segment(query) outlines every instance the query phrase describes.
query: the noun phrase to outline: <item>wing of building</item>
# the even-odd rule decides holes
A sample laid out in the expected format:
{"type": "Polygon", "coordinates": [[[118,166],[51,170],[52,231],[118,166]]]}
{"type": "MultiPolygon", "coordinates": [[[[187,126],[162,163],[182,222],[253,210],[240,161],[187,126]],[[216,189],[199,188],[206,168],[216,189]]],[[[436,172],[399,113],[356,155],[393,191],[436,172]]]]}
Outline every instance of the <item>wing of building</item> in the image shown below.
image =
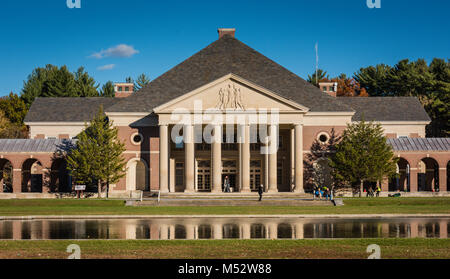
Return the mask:
{"type": "MultiPolygon", "coordinates": [[[[401,97],[385,98],[368,97],[340,98],[333,97],[331,86],[325,90],[319,89],[235,38],[233,29],[219,29],[219,39],[154,80],[138,92],[132,93],[132,84],[116,84],[117,98],[36,98],[25,120],[30,130],[30,141],[74,139],[101,107],[119,131],[119,138],[126,143],[127,176],[110,189],[113,194],[126,196],[137,191],[159,190],[164,193],[179,192],[222,192],[225,179],[230,184],[232,191],[244,193],[255,191],[261,184],[268,193],[285,192],[301,193],[310,191],[312,186],[303,163],[314,142],[327,143],[333,132],[341,133],[348,124],[362,119],[381,123],[397,156],[401,157],[398,171],[401,177],[396,181],[383,181],[383,192],[402,190],[414,193],[418,191],[447,191],[448,184],[447,177],[450,145],[448,140],[443,139],[437,144],[429,144],[431,139],[425,139],[425,127],[431,121],[418,99],[401,97]],[[409,140],[420,144],[403,144],[409,140]],[[409,146],[405,150],[399,146],[409,146]]],[[[0,149],[2,160],[0,166],[11,165],[14,170],[11,189],[12,193],[60,191],[71,187],[52,186],[44,181],[43,172],[57,173],[57,166],[53,166],[51,149],[19,151],[10,144],[0,149]],[[21,180],[24,171],[31,174],[21,180]]]]}

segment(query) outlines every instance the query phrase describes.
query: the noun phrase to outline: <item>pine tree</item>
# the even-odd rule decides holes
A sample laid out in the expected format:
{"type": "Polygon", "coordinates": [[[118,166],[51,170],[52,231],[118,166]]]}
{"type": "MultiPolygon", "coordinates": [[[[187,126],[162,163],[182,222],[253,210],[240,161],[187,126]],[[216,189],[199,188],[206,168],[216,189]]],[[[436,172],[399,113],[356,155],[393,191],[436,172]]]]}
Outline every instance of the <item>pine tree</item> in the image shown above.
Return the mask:
{"type": "Polygon", "coordinates": [[[312,84],[318,87],[319,85],[318,83],[325,80],[329,80],[329,76],[326,71],[321,70],[323,69],[318,69],[317,72],[317,77],[315,71],[312,75],[308,75],[308,77],[307,81],[312,84]]]}
{"type": "Polygon", "coordinates": [[[148,84],[150,83],[150,79],[144,74],[141,74],[137,79],[135,82],[134,89],[136,91],[140,90],[142,88],[148,84]]]}
{"type": "Polygon", "coordinates": [[[132,77],[128,77],[125,79],[126,83],[134,83],[134,81],[132,77]]]}
{"type": "Polygon", "coordinates": [[[102,87],[99,93],[100,96],[103,97],[114,97],[115,95],[115,91],[113,82],[109,81],[102,86],[102,87]]]}
{"type": "Polygon", "coordinates": [[[382,128],[380,124],[371,122],[368,123],[363,120],[357,123],[349,124],[342,136],[342,140],[336,145],[336,153],[330,158],[330,166],[333,170],[333,175],[336,179],[350,183],[353,187],[358,188],[357,184],[359,181],[359,196],[362,194],[364,181],[368,181],[375,182],[380,181],[386,176],[391,177],[395,175],[397,158],[394,158],[394,154],[391,147],[387,142],[382,128]]]}
{"type": "Polygon", "coordinates": [[[53,68],[48,74],[48,79],[44,82],[43,86],[43,90],[40,96],[45,97],[70,97],[77,96],[74,74],[70,72],[66,66],[62,66],[59,70],[57,67],[53,68]]]}
{"type": "Polygon", "coordinates": [[[84,131],[79,134],[76,149],[71,152],[68,156],[68,168],[76,179],[77,182],[88,183],[97,180],[99,185],[98,192],[99,197],[101,197],[102,185],[106,182],[107,190],[107,196],[108,198],[109,185],[116,182],[125,175],[125,169],[126,163],[122,155],[125,150],[124,143],[120,142],[118,138],[118,129],[112,126],[114,125],[108,121],[101,106],[99,111],[84,131]]]}
{"type": "Polygon", "coordinates": [[[95,84],[95,80],[86,72],[84,71],[84,67],[80,67],[74,74],[75,80],[75,94],[80,97],[97,97],[98,95],[97,88],[100,86],[95,84]]]}

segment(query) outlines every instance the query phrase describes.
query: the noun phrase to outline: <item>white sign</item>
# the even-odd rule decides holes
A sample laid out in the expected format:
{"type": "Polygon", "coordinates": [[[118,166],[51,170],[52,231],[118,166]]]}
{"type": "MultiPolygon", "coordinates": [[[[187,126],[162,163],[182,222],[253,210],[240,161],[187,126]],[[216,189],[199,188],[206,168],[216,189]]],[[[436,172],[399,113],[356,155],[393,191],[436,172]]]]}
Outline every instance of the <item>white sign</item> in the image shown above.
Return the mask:
{"type": "Polygon", "coordinates": [[[84,191],[86,189],[86,185],[75,185],[75,191],[84,191]]]}

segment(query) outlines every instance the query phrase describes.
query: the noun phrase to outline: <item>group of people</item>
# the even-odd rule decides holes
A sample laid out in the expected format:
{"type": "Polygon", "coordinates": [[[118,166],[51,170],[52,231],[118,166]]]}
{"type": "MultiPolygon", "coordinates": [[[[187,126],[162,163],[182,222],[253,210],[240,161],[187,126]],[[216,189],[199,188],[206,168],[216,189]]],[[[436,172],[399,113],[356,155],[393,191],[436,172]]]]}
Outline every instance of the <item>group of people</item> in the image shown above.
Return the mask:
{"type": "Polygon", "coordinates": [[[321,199],[325,198],[325,200],[331,200],[332,198],[331,191],[332,190],[325,186],[322,187],[316,186],[315,185],[314,192],[314,197],[317,198],[321,199]]]}
{"type": "MultiPolygon", "coordinates": [[[[230,180],[228,176],[225,176],[224,182],[223,185],[223,192],[229,193],[230,191],[231,193],[231,187],[230,180]]],[[[259,197],[259,201],[262,201],[262,198],[264,190],[263,185],[260,185],[257,190],[258,192],[259,197]]]]}
{"type": "Polygon", "coordinates": [[[375,191],[374,191],[373,187],[369,187],[366,192],[366,197],[374,197],[374,196],[376,192],[376,197],[379,197],[381,190],[380,186],[378,185],[377,184],[375,191]]]}

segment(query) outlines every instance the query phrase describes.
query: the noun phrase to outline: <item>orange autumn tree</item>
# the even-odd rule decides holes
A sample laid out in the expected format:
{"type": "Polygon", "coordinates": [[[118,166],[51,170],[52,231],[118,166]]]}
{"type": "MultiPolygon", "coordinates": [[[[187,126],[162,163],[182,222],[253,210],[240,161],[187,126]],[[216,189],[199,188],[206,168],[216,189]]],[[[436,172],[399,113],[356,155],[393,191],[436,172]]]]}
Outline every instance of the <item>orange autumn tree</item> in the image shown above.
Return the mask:
{"type": "Polygon", "coordinates": [[[341,74],[339,77],[335,78],[332,79],[331,82],[337,82],[338,84],[337,96],[342,97],[367,97],[369,96],[365,88],[361,87],[361,85],[353,78],[348,78],[345,74],[341,74]]]}
{"type": "MultiPolygon", "coordinates": [[[[337,77],[330,79],[326,72],[320,71],[318,77],[319,75],[319,82],[338,82],[337,95],[339,97],[369,97],[369,95],[365,88],[361,87],[360,83],[353,78],[349,78],[344,74],[342,74],[337,77]]],[[[315,79],[315,74],[311,75],[308,80],[308,81],[312,83],[317,86],[319,86],[314,83],[315,79]]]]}

